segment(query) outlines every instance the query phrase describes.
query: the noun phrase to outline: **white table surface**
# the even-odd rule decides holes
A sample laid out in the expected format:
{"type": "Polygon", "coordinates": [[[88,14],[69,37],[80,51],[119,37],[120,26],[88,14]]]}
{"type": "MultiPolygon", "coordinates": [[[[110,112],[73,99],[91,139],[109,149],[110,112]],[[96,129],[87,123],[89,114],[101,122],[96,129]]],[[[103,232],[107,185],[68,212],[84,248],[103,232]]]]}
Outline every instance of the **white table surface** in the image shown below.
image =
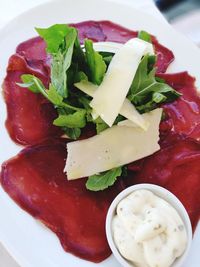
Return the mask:
{"type": "MultiPolygon", "coordinates": [[[[15,17],[19,15],[27,10],[40,4],[43,3],[47,2],[47,0],[0,0],[0,27],[1,29],[4,25],[15,17]]],[[[115,1],[132,4],[135,8],[137,8],[154,16],[161,20],[165,20],[164,18],[155,6],[152,0],[109,0],[111,1],[115,1]]],[[[20,267],[13,259],[9,254],[4,248],[2,244],[0,242],[0,267],[20,267]]],[[[84,0],[79,0],[82,1],[84,0]]]]}

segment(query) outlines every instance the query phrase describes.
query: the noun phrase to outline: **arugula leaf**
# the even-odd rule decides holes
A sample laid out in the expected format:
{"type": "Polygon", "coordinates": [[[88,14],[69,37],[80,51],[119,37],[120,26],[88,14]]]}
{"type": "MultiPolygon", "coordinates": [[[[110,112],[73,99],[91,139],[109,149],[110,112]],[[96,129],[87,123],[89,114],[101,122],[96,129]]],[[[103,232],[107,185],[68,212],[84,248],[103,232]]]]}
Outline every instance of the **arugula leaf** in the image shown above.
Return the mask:
{"type": "Polygon", "coordinates": [[[21,87],[26,88],[35,93],[41,93],[46,99],[47,97],[46,89],[41,80],[34,76],[35,75],[27,74],[22,74],[24,75],[20,75],[22,76],[20,77],[23,82],[24,83],[16,83],[21,87]]]}
{"type": "Polygon", "coordinates": [[[142,30],[143,31],[139,31],[138,34],[138,38],[150,43],[152,43],[151,35],[147,32],[142,30]]]}
{"type": "Polygon", "coordinates": [[[88,81],[88,77],[87,76],[83,71],[80,71],[76,73],[75,82],[79,82],[85,80],[83,81],[88,81]]]}
{"type": "Polygon", "coordinates": [[[149,73],[152,69],[153,70],[155,64],[157,59],[157,56],[155,55],[149,55],[148,58],[148,71],[149,73]]]}
{"type": "MultiPolygon", "coordinates": [[[[132,97],[138,92],[142,89],[149,85],[150,84],[154,81],[154,79],[153,75],[150,75],[153,73],[148,74],[148,67],[147,69],[148,63],[148,55],[145,55],[142,59],[139,65],[132,83],[129,91],[132,97]]],[[[130,100],[132,100],[131,98],[130,100]]]]}
{"type": "Polygon", "coordinates": [[[110,127],[99,117],[97,119],[93,121],[96,125],[96,130],[97,134],[98,134],[108,128],[110,127]]]}
{"type": "Polygon", "coordinates": [[[161,100],[161,98],[159,98],[160,100],[159,102],[157,97],[155,103],[160,103],[164,101],[162,100],[169,102],[174,100],[181,95],[181,94],[176,91],[169,86],[168,84],[160,83],[156,81],[153,82],[142,89],[138,92],[132,95],[132,102],[134,102],[137,106],[146,102],[150,99],[154,100],[155,93],[161,93],[165,96],[167,97],[163,98],[163,96],[161,100]]]}
{"type": "Polygon", "coordinates": [[[74,44],[73,60],[73,62],[74,62],[78,64],[79,70],[85,70],[86,66],[85,54],[84,53],[82,48],[81,47],[80,42],[78,36],[78,31],[77,33],[77,37],[74,44]]]}
{"type": "Polygon", "coordinates": [[[157,108],[157,103],[156,103],[152,100],[150,100],[150,101],[142,105],[136,106],[137,110],[141,113],[144,113],[152,111],[152,110],[157,108]]]}
{"type": "Polygon", "coordinates": [[[96,123],[96,130],[97,134],[98,134],[103,131],[107,129],[108,128],[110,127],[104,122],[102,123],[96,123]]]}
{"type": "Polygon", "coordinates": [[[86,187],[88,190],[95,191],[100,191],[105,189],[114,184],[117,179],[117,177],[121,176],[122,172],[122,167],[118,167],[102,173],[98,175],[93,175],[89,177],[86,183],[86,187]]]}
{"type": "Polygon", "coordinates": [[[67,34],[67,31],[68,29],[66,24],[56,24],[48,28],[35,28],[37,32],[45,41],[47,45],[47,47],[46,49],[48,53],[53,54],[58,52],[60,46],[64,44],[64,41],[67,34]]]}
{"type": "Polygon", "coordinates": [[[163,102],[167,100],[167,97],[161,93],[157,92],[154,92],[152,98],[152,99],[155,103],[159,103],[163,102]]]}
{"type": "MultiPolygon", "coordinates": [[[[71,66],[73,53],[75,42],[77,38],[77,31],[75,28],[69,27],[67,29],[66,43],[65,48],[63,52],[64,56],[63,63],[63,75],[61,78],[61,80],[58,80],[58,83],[62,84],[63,80],[64,82],[63,88],[64,87],[65,89],[67,82],[67,71],[70,67],[71,66]]],[[[52,80],[56,79],[57,78],[53,76],[53,74],[52,73],[52,80]]],[[[52,66],[52,72],[54,68],[54,60],[52,66]]],[[[63,96],[67,97],[67,92],[63,96]]],[[[55,66],[56,67],[57,63],[59,66],[59,61],[58,64],[56,61],[55,66]]],[[[58,76],[59,78],[59,74],[58,72],[58,76]]]]}
{"type": "Polygon", "coordinates": [[[53,123],[54,125],[62,127],[75,128],[81,128],[85,127],[86,123],[86,117],[85,119],[86,113],[86,111],[85,110],[81,110],[79,111],[74,112],[76,113],[65,115],[59,115],[59,117],[54,120],[53,123]]]}
{"type": "Polygon", "coordinates": [[[89,99],[84,95],[85,96],[79,95],[78,98],[79,103],[82,104],[86,111],[89,111],[87,110],[91,111],[92,109],[90,106],[91,99],[89,99]]]}
{"type": "MultiPolygon", "coordinates": [[[[109,128],[109,126],[99,117],[95,120],[92,121],[96,124],[96,130],[97,134],[98,134],[103,131],[109,128]]],[[[119,124],[117,123],[125,119],[122,115],[118,115],[114,123],[114,125],[115,125],[119,124]]]]}
{"type": "Polygon", "coordinates": [[[46,92],[48,100],[54,104],[56,106],[64,107],[65,106],[63,102],[63,98],[57,91],[55,87],[51,84],[50,85],[48,90],[46,90],[46,92]]]}
{"type": "Polygon", "coordinates": [[[83,106],[86,112],[86,121],[89,122],[94,122],[93,118],[91,112],[92,114],[92,109],[89,104],[90,104],[91,100],[92,99],[88,99],[86,96],[82,96],[82,95],[78,97],[78,99],[79,103],[83,106]]]}
{"type": "Polygon", "coordinates": [[[28,89],[33,92],[40,93],[46,98],[53,104],[57,107],[61,107],[67,109],[69,109],[75,111],[81,110],[81,109],[70,105],[66,103],[65,103],[63,98],[57,91],[54,86],[50,84],[49,89],[46,89],[41,80],[39,79],[33,75],[28,74],[24,74],[20,76],[22,77],[21,78],[24,83],[22,84],[18,83],[19,86],[24,87],[28,89]]]}
{"type": "Polygon", "coordinates": [[[67,76],[66,71],[68,71],[64,69],[64,54],[59,51],[58,52],[53,58],[51,65],[51,81],[53,85],[62,97],[66,97],[68,93],[67,92],[67,76]]]}
{"type": "MultiPolygon", "coordinates": [[[[149,70],[149,55],[145,55],[141,61],[129,91],[128,96],[129,100],[136,106],[137,110],[142,113],[150,111],[156,108],[160,104],[166,102],[170,102],[176,100],[181,94],[172,88],[172,87],[165,83],[157,81],[155,76],[156,68],[150,69],[149,70]]],[[[150,58],[150,61],[152,61],[152,58],[150,58]]]]}
{"type": "Polygon", "coordinates": [[[89,80],[95,84],[100,85],[103,79],[107,67],[104,61],[102,56],[97,52],[94,50],[93,46],[93,42],[90,40],[85,40],[85,48],[86,54],[85,52],[86,58],[86,60],[88,68],[88,74],[89,80]]]}
{"type": "Polygon", "coordinates": [[[81,132],[80,128],[70,128],[64,127],[62,128],[65,134],[71,139],[76,140],[80,137],[81,133],[81,132]]]}
{"type": "MultiPolygon", "coordinates": [[[[65,126],[61,126],[57,125],[57,126],[61,127],[61,128],[66,135],[71,139],[76,140],[80,137],[81,133],[81,129],[77,127],[72,128],[65,126]]],[[[64,117],[71,114],[72,116],[74,113],[74,111],[70,110],[66,110],[66,108],[64,109],[62,108],[58,108],[57,110],[59,115],[57,119],[62,116],[64,116],[64,117]]],[[[70,122],[70,123],[74,123],[75,125],[76,121],[75,118],[72,118],[70,122]]],[[[60,124],[62,125],[64,125],[64,123],[62,124],[62,120],[60,124]]],[[[68,126],[70,126],[69,123],[68,126]]],[[[59,124],[59,122],[57,123],[59,124]]]]}
{"type": "Polygon", "coordinates": [[[114,55],[114,53],[108,52],[99,52],[99,53],[103,58],[103,59],[107,66],[107,68],[110,63],[114,55]]]}
{"type": "MultiPolygon", "coordinates": [[[[40,82],[40,80],[34,76],[30,74],[23,74],[25,75],[21,75],[21,81],[22,79],[23,83],[15,83],[19,86],[23,88],[27,88],[34,93],[40,93],[40,90],[39,90],[37,85],[33,82],[33,77],[35,77],[38,81],[39,84],[40,82]]],[[[41,85],[42,87],[42,84],[41,85]]]]}
{"type": "Polygon", "coordinates": [[[155,77],[156,81],[162,83],[166,83],[164,79],[159,77],[155,77]]]}
{"type": "Polygon", "coordinates": [[[61,96],[66,97],[68,96],[67,81],[67,72],[70,67],[72,62],[72,58],[75,44],[76,42],[76,46],[80,45],[77,40],[77,30],[64,24],[56,24],[46,29],[36,28],[37,31],[40,35],[45,41],[47,45],[47,52],[52,55],[51,70],[51,82],[53,86],[54,86],[61,96]]]}

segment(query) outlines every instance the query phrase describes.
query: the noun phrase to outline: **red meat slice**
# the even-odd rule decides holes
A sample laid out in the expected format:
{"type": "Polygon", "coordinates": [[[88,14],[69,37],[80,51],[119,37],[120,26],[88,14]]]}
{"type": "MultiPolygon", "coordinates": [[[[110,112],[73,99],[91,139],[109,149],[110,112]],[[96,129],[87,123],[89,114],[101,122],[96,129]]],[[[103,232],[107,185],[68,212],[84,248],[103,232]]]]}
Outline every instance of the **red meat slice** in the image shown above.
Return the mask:
{"type": "Polygon", "coordinates": [[[6,126],[11,137],[15,142],[25,145],[35,143],[43,140],[49,137],[53,136],[60,135],[60,129],[52,124],[53,120],[56,116],[55,108],[48,102],[39,94],[35,94],[24,88],[19,87],[15,82],[21,82],[20,76],[25,73],[29,74],[33,74],[41,79],[47,86],[48,80],[47,72],[41,63],[41,61],[37,61],[37,67],[34,63],[34,67],[30,67],[27,63],[24,58],[16,54],[10,58],[9,63],[7,70],[7,75],[4,81],[3,86],[4,96],[7,107],[7,115],[6,126]]]}
{"type": "Polygon", "coordinates": [[[169,135],[171,133],[175,133],[182,134],[189,137],[193,138],[200,141],[200,98],[198,93],[195,87],[195,79],[186,72],[175,74],[163,74],[158,76],[165,79],[167,83],[175,89],[183,94],[177,101],[164,105],[165,115],[166,113],[167,118],[161,125],[161,131],[165,132],[165,135],[169,135]]]}
{"type": "Polygon", "coordinates": [[[19,155],[5,162],[2,167],[1,178],[1,184],[4,189],[16,203],[33,216],[44,223],[50,229],[57,234],[64,249],[69,252],[81,258],[95,262],[100,262],[109,256],[111,252],[107,243],[105,232],[105,220],[108,208],[113,198],[124,188],[119,183],[110,189],[102,192],[90,192],[85,187],[86,179],[81,179],[74,181],[68,181],[66,176],[63,172],[66,156],[66,145],[64,142],[55,140],[48,143],[36,146],[28,147],[22,151],[19,155]]]}
{"type": "Polygon", "coordinates": [[[192,140],[186,139],[188,140],[177,140],[174,144],[162,149],[156,153],[150,156],[143,160],[133,164],[129,166],[129,169],[135,171],[135,174],[132,174],[128,184],[146,183],[150,183],[159,185],[166,188],[170,191],[176,195],[183,204],[188,212],[191,220],[194,231],[200,217],[200,188],[199,184],[200,178],[200,144],[192,140]],[[136,167],[137,165],[138,169],[132,167],[136,167]]]}
{"type": "Polygon", "coordinates": [[[16,49],[16,53],[20,55],[25,57],[28,60],[46,60],[47,56],[46,51],[46,45],[42,38],[40,37],[35,37],[19,44],[16,49]]]}

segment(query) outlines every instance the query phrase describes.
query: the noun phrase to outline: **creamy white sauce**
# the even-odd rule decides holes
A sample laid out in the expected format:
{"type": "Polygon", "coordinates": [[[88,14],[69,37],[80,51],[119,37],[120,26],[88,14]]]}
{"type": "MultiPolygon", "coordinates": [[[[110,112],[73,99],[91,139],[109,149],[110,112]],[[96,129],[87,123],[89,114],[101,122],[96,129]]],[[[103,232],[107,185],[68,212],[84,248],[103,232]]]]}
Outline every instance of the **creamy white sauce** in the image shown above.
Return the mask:
{"type": "Polygon", "coordinates": [[[112,226],[114,241],[118,249],[122,256],[135,266],[140,267],[170,267],[176,258],[181,256],[186,249],[187,241],[187,233],[183,222],[177,211],[167,202],[163,199],[157,196],[148,190],[136,190],[125,198],[121,200],[117,207],[116,214],[113,219],[112,226]]]}

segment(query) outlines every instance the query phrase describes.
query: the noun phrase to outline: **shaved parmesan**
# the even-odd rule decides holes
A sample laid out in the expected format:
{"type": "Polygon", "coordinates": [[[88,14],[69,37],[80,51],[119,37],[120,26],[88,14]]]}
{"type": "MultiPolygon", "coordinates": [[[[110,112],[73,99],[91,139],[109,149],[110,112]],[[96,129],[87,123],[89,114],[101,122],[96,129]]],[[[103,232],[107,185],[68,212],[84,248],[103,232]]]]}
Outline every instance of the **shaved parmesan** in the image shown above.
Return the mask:
{"type": "MultiPolygon", "coordinates": [[[[131,120],[127,119],[129,120],[124,120],[119,122],[117,125],[120,126],[134,127],[138,127],[138,124],[137,124],[131,120]]],[[[144,119],[145,123],[148,123],[149,124],[150,119],[152,115],[151,116],[152,112],[148,112],[148,113],[141,114],[142,118],[144,119]]]]}
{"type": "MultiPolygon", "coordinates": [[[[127,99],[125,99],[123,104],[120,110],[119,114],[120,114],[131,121],[131,122],[135,123],[135,125],[140,127],[146,131],[149,125],[148,121],[144,119],[142,115],[138,112],[132,103],[127,99]]],[[[74,84],[77,88],[92,97],[93,97],[98,87],[90,82],[84,80],[82,81],[74,84]]],[[[93,110],[92,112],[92,116],[94,120],[98,118],[98,113],[93,110]]]]}
{"type": "Polygon", "coordinates": [[[118,50],[116,54],[114,55],[103,80],[101,84],[96,91],[90,105],[101,118],[111,127],[120,111],[121,108],[128,92],[142,57],[145,54],[149,51],[149,43],[143,41],[137,38],[135,38],[130,40],[118,50]]]}
{"type": "Polygon", "coordinates": [[[126,98],[120,110],[120,114],[129,120],[133,123],[140,127],[144,130],[147,130],[149,125],[149,124],[148,120],[145,120],[143,116],[138,112],[133,104],[126,98]]]}
{"type": "Polygon", "coordinates": [[[125,120],[121,121],[116,125],[121,126],[134,127],[138,127],[137,124],[136,124],[133,122],[129,120],[125,120]]]}
{"type": "MultiPolygon", "coordinates": [[[[95,51],[102,52],[106,52],[113,53],[115,54],[123,45],[122,43],[110,42],[95,42],[94,44],[93,42],[93,47],[95,51]]],[[[81,46],[83,50],[84,52],[85,50],[84,45],[81,45],[81,46]]]]}
{"type": "Polygon", "coordinates": [[[144,131],[138,127],[114,126],[93,137],[83,140],[68,143],[67,146],[68,154],[66,166],[64,171],[67,172],[68,179],[71,180],[96,174],[132,162],[150,155],[160,149],[158,142],[159,140],[159,125],[162,113],[162,109],[155,109],[148,114],[150,124],[147,131],[144,131]]]}
{"type": "Polygon", "coordinates": [[[98,86],[88,81],[84,80],[81,80],[83,81],[74,84],[74,86],[83,92],[92,97],[93,97],[95,93],[98,88],[98,86]]]}
{"type": "Polygon", "coordinates": [[[113,42],[97,42],[93,44],[94,49],[97,51],[101,52],[105,52],[116,53],[123,45],[124,44],[113,42]]]}
{"type": "MultiPolygon", "coordinates": [[[[113,54],[117,53],[117,51],[125,44],[113,42],[96,42],[94,43],[93,44],[94,50],[100,52],[104,52],[115,53],[113,54]]],[[[147,49],[146,48],[146,53],[152,54],[152,55],[154,54],[154,50],[152,44],[147,42],[140,39],[137,39],[140,41],[146,43],[147,49]]],[[[84,50],[84,45],[83,48],[84,50]]]]}

